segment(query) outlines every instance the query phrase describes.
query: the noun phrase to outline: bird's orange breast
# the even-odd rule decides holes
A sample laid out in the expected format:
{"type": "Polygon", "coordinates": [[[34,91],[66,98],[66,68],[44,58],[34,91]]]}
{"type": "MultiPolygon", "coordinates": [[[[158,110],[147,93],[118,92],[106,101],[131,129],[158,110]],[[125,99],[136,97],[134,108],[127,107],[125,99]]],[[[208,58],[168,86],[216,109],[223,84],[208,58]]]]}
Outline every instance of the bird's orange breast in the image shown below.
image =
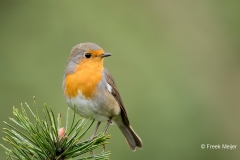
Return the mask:
{"type": "Polygon", "coordinates": [[[77,96],[79,92],[79,90],[86,99],[91,98],[91,96],[93,96],[97,86],[101,80],[102,78],[103,64],[103,60],[101,59],[87,60],[89,59],[83,59],[77,66],[75,69],[75,71],[73,74],[69,74],[66,76],[65,83],[65,89],[64,94],[71,98],[77,96]]]}

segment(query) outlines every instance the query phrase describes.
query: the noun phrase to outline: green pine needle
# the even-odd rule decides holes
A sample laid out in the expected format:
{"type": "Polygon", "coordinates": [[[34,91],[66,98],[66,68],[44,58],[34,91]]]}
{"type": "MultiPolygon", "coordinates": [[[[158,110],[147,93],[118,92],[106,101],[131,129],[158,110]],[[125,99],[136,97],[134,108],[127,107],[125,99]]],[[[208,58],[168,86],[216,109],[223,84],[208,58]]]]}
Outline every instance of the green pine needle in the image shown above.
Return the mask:
{"type": "MultiPolygon", "coordinates": [[[[62,138],[58,136],[58,131],[62,125],[62,121],[61,114],[58,114],[57,120],[55,117],[53,112],[51,108],[45,104],[45,109],[43,110],[44,116],[44,120],[40,120],[38,113],[36,108],[36,114],[34,113],[27,103],[25,103],[25,108],[21,105],[21,111],[13,106],[13,114],[15,118],[10,118],[14,125],[4,122],[8,128],[3,128],[3,133],[6,135],[3,140],[13,146],[14,149],[9,149],[1,144],[0,146],[5,149],[7,155],[7,159],[12,160],[58,160],[71,159],[76,158],[81,155],[86,154],[85,158],[78,158],[78,160],[105,160],[109,159],[110,152],[103,151],[102,153],[91,155],[90,152],[108,143],[107,140],[111,137],[104,134],[100,133],[91,141],[87,140],[82,140],[83,137],[90,128],[94,122],[93,120],[89,125],[90,120],[86,120],[82,118],[78,119],[75,123],[75,111],[74,113],[72,123],[68,132],[68,120],[69,108],[66,115],[67,119],[65,128],[66,130],[62,138]],[[29,110],[30,114],[34,119],[34,122],[31,122],[27,113],[25,109],[26,107],[29,110]]],[[[35,97],[34,100],[35,103],[35,97]]]]}

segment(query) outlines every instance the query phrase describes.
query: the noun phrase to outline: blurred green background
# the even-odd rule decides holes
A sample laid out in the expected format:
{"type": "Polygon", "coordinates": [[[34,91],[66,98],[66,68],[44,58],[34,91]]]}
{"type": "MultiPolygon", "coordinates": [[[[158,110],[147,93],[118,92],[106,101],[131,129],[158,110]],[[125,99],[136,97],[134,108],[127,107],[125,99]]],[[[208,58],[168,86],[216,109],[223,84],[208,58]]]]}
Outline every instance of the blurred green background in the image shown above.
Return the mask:
{"type": "MultiPolygon", "coordinates": [[[[132,160],[161,159],[187,159],[191,160],[214,159],[240,159],[240,107],[240,9],[239,11],[240,1],[219,1],[211,0],[193,1],[189,0],[179,1],[156,0],[148,1],[127,0],[117,1],[61,1],[9,1],[0,0],[0,121],[8,121],[8,117],[12,117],[12,106],[20,107],[20,102],[28,102],[32,107],[32,96],[36,96],[38,109],[41,111],[44,103],[52,106],[55,113],[66,113],[67,105],[62,94],[62,79],[66,61],[73,46],[82,42],[93,42],[101,46],[104,50],[113,54],[110,58],[105,59],[105,66],[111,72],[115,79],[128,112],[132,126],[143,140],[143,149],[133,153],[126,144],[123,136],[116,126],[111,126],[108,132],[111,136],[110,144],[106,146],[112,153],[110,158],[116,160],[128,159],[132,160]],[[219,149],[213,150],[200,148],[201,144],[231,144],[238,145],[236,150],[219,149]]],[[[0,159],[5,159],[4,149],[0,149],[0,159]]],[[[6,127],[1,122],[0,128],[6,127]]],[[[106,125],[102,123],[101,130],[106,125]]]]}

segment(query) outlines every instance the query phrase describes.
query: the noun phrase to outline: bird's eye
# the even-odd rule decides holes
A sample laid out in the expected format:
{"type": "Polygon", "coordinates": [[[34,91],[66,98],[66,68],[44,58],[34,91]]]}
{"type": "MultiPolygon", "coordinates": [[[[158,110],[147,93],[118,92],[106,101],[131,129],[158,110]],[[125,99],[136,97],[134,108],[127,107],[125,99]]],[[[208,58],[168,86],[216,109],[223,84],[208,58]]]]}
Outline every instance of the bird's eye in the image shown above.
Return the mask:
{"type": "Polygon", "coordinates": [[[90,58],[91,56],[91,54],[90,53],[86,53],[85,56],[86,58],[90,58]]]}

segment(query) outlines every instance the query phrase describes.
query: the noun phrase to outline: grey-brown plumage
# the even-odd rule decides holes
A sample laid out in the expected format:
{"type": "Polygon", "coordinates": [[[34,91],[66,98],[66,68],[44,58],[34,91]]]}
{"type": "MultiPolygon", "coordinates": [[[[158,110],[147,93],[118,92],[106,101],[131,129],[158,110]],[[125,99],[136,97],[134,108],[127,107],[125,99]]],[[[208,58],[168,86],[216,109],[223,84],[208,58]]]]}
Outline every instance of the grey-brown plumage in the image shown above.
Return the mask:
{"type": "Polygon", "coordinates": [[[104,69],[104,71],[106,75],[107,82],[112,88],[112,94],[119,105],[121,109],[121,119],[123,120],[118,121],[113,119],[114,121],[118,126],[120,130],[121,130],[125,137],[129,146],[133,151],[134,149],[135,151],[136,147],[142,148],[142,142],[138,135],[136,134],[130,125],[129,118],[128,120],[127,112],[125,108],[119,93],[117,89],[116,85],[113,78],[110,73],[109,73],[107,69],[104,69]]]}

